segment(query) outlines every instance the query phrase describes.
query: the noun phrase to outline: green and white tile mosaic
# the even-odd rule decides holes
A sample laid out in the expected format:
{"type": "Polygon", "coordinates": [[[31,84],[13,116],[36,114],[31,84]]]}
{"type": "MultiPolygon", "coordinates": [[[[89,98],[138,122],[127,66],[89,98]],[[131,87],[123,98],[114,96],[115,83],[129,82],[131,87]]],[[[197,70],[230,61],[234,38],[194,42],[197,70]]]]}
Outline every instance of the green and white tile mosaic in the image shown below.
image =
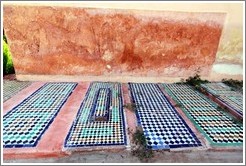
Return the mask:
{"type": "Polygon", "coordinates": [[[212,145],[224,146],[231,145],[242,145],[243,141],[243,126],[241,123],[237,122],[230,116],[223,111],[220,111],[215,103],[211,101],[202,94],[196,91],[191,87],[187,85],[177,84],[163,84],[166,91],[177,103],[181,105],[181,108],[195,125],[206,137],[212,145]]]}
{"type": "Polygon", "coordinates": [[[43,134],[51,124],[63,105],[72,92],[75,87],[76,87],[77,83],[47,83],[44,85],[11,110],[3,117],[3,147],[8,148],[19,147],[17,148],[26,147],[35,147],[43,134]]]}
{"type": "Polygon", "coordinates": [[[214,95],[228,107],[232,108],[234,110],[239,114],[242,116],[243,116],[243,95],[239,92],[238,92],[231,90],[231,88],[223,83],[208,83],[200,85],[210,93],[214,95]]]}
{"type": "Polygon", "coordinates": [[[20,91],[26,88],[27,87],[33,83],[31,82],[27,82],[17,81],[3,80],[3,99],[4,103],[6,101],[15,95],[20,91]]]}
{"type": "Polygon", "coordinates": [[[125,123],[124,120],[122,97],[121,84],[119,83],[114,83],[92,82],[81,105],[78,113],[76,117],[66,138],[65,144],[64,146],[68,148],[72,148],[88,146],[96,146],[119,145],[125,145],[126,143],[125,123]]]}

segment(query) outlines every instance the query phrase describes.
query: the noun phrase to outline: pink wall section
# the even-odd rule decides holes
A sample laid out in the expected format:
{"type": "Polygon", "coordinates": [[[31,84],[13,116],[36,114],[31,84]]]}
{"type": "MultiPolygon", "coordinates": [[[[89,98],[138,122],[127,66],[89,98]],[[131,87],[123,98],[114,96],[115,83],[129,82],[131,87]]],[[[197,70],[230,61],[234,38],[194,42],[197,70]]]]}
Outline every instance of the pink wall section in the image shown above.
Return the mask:
{"type": "Polygon", "coordinates": [[[47,7],[37,6],[33,7],[17,6],[4,6],[4,29],[9,42],[17,75],[22,74],[36,75],[40,74],[45,75],[60,75],[107,76],[169,76],[173,77],[189,75],[193,73],[199,68],[203,76],[208,75],[215,60],[218,47],[226,15],[222,13],[199,13],[158,11],[98,9],[73,8],[65,7],[47,7]]]}

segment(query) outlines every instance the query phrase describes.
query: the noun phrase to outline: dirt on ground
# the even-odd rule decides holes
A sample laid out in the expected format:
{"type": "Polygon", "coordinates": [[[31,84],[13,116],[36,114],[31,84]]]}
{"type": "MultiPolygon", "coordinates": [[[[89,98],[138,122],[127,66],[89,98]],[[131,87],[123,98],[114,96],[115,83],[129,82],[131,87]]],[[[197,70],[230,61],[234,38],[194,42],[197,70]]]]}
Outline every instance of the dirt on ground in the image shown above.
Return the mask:
{"type": "MultiPolygon", "coordinates": [[[[155,152],[153,157],[147,162],[152,163],[243,163],[243,149],[239,150],[217,151],[204,150],[200,150],[196,151],[192,150],[182,151],[163,151],[155,152]]],[[[124,151],[114,152],[101,151],[83,152],[74,152],[69,155],[64,157],[58,158],[22,159],[18,159],[4,160],[4,162],[9,163],[142,163],[139,159],[131,155],[131,151],[125,150],[124,151]]]]}

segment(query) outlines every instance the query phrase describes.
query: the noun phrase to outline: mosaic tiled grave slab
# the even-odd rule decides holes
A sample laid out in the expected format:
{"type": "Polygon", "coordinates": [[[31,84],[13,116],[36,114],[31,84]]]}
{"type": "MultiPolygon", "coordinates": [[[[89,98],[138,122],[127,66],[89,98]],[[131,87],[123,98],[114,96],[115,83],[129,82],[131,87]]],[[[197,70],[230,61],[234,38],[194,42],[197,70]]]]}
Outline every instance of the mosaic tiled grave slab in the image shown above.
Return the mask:
{"type": "Polygon", "coordinates": [[[30,83],[32,82],[23,82],[17,81],[3,80],[3,100],[4,102],[9,99],[13,96],[17,94],[18,92],[27,87],[32,84],[30,83]]]}
{"type": "Polygon", "coordinates": [[[228,107],[231,108],[236,111],[236,112],[242,116],[243,116],[243,96],[241,93],[231,90],[231,88],[223,83],[209,83],[205,84],[200,85],[207,90],[207,91],[215,96],[221,101],[228,107]]]}
{"type": "Polygon", "coordinates": [[[138,123],[141,124],[145,136],[147,141],[147,145],[153,149],[163,149],[183,147],[192,147],[201,146],[200,142],[192,131],[186,123],[167,99],[157,84],[145,83],[146,84],[134,83],[129,83],[130,90],[133,103],[136,105],[138,123]]]}
{"type": "Polygon", "coordinates": [[[81,105],[78,113],[76,117],[66,138],[65,145],[66,148],[73,147],[95,146],[112,145],[122,145],[126,144],[125,129],[122,100],[122,94],[121,85],[118,83],[114,83],[92,82],[81,105]]]}
{"type": "Polygon", "coordinates": [[[62,106],[70,95],[77,84],[75,83],[47,83],[40,88],[18,105],[7,113],[3,118],[3,147],[7,148],[16,147],[35,147],[42,135],[47,129],[54,119],[62,106]]]}
{"type": "Polygon", "coordinates": [[[212,145],[224,146],[229,145],[242,145],[243,141],[243,128],[242,124],[237,122],[233,120],[231,116],[230,116],[223,111],[217,110],[217,105],[208,99],[205,95],[201,94],[193,89],[189,85],[173,84],[163,84],[168,94],[172,96],[172,97],[177,103],[181,105],[181,108],[186,114],[194,123],[199,130],[205,135],[212,145]]]}

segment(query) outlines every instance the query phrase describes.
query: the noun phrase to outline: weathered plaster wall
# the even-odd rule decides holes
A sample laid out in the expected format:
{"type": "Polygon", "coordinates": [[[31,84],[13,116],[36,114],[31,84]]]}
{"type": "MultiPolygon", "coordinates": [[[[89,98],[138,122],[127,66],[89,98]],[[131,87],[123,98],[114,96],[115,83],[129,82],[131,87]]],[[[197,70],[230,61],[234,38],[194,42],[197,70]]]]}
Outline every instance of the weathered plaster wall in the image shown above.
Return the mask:
{"type": "MultiPolygon", "coordinates": [[[[14,64],[18,75],[38,74],[49,75],[61,75],[102,76],[169,77],[186,77],[192,74],[199,68],[203,76],[214,79],[219,78],[217,74],[224,77],[224,70],[220,68],[221,63],[232,63],[242,65],[242,39],[240,21],[238,22],[230,17],[240,14],[240,11],[233,14],[229,13],[225,10],[216,10],[217,13],[211,12],[211,6],[205,9],[197,6],[181,5],[175,6],[172,4],[157,5],[157,4],[140,5],[98,4],[91,5],[80,3],[80,5],[68,4],[54,5],[57,7],[34,6],[23,5],[13,6],[8,5],[4,6],[4,28],[10,43],[11,50],[14,56],[14,64]],[[147,9],[152,11],[142,10],[88,9],[83,7],[115,8],[128,9],[147,9]],[[153,11],[155,10],[169,10],[177,10],[175,11],[153,11]],[[233,25],[227,26],[233,19],[233,25]],[[234,47],[230,47],[229,43],[234,43],[234,47]],[[76,6],[76,8],[64,7],[65,6],[76,6]],[[234,29],[233,35],[231,29],[234,29]],[[219,49],[217,53],[218,45],[219,49]]],[[[238,78],[242,78],[242,74],[239,72],[230,73],[238,78]]]]}
{"type": "Polygon", "coordinates": [[[226,13],[226,16],[223,28],[222,35],[219,46],[218,51],[216,55],[216,63],[226,63],[243,64],[243,29],[244,23],[243,3],[241,2],[218,3],[190,2],[168,2],[170,3],[162,2],[142,2],[132,3],[124,2],[118,3],[109,2],[111,3],[99,2],[92,2],[88,3],[84,2],[85,3],[76,3],[56,4],[56,6],[69,6],[74,7],[78,6],[83,7],[104,8],[121,9],[137,9],[141,10],[164,11],[171,11],[194,12],[213,12],[226,13]]]}

